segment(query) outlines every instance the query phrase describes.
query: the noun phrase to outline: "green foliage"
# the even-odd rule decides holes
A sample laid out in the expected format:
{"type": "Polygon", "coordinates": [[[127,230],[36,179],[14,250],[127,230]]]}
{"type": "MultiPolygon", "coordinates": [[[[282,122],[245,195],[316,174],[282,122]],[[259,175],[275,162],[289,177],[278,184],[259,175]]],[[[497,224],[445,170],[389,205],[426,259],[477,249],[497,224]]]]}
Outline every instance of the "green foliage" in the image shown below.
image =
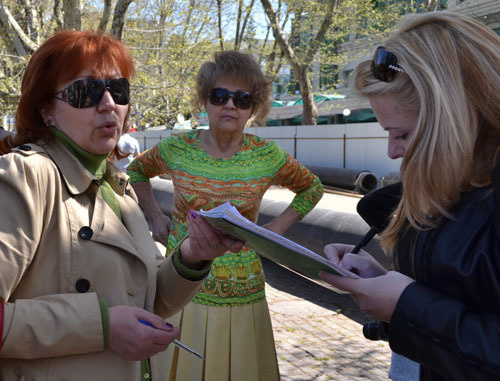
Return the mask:
{"type": "MultiPolygon", "coordinates": [[[[136,74],[132,81],[132,118],[140,127],[166,125],[172,128],[179,113],[188,118],[194,113],[191,101],[197,71],[204,61],[212,58],[215,51],[220,49],[217,0],[200,1],[190,0],[136,0],[128,7],[122,38],[129,48],[136,65],[136,74]]],[[[339,5],[333,15],[333,22],[319,48],[319,55],[324,87],[333,87],[336,83],[337,68],[346,62],[346,54],[342,49],[342,44],[353,34],[362,39],[378,38],[392,28],[404,9],[405,1],[339,0],[339,5]]],[[[251,54],[259,61],[271,80],[275,80],[286,61],[279,47],[274,40],[259,0],[245,0],[239,1],[221,0],[222,31],[225,49],[239,49],[251,54]],[[235,31],[239,8],[242,12],[240,19],[240,31],[235,31]]],[[[327,2],[322,0],[273,0],[273,7],[278,14],[280,23],[297,56],[302,59],[306,58],[309,47],[324,17],[327,2]]],[[[0,115],[15,113],[22,75],[31,54],[20,54],[13,43],[12,28],[0,23],[0,115]]],[[[30,12],[18,0],[3,0],[3,6],[8,9],[28,38],[36,44],[41,43],[56,30],[59,24],[54,12],[54,0],[31,0],[34,12],[30,12]]],[[[98,29],[103,13],[103,0],[82,0],[82,29],[98,29]]],[[[107,25],[107,31],[111,26],[116,0],[112,0],[111,16],[107,25]]]]}
{"type": "Polygon", "coordinates": [[[123,40],[129,47],[136,64],[136,75],[132,82],[133,116],[140,127],[165,125],[172,127],[176,122],[178,113],[189,117],[192,111],[191,98],[196,74],[203,61],[211,58],[216,46],[212,12],[204,2],[186,1],[148,1],[140,0],[135,3],[135,7],[129,10],[128,19],[124,33],[123,40]]]}

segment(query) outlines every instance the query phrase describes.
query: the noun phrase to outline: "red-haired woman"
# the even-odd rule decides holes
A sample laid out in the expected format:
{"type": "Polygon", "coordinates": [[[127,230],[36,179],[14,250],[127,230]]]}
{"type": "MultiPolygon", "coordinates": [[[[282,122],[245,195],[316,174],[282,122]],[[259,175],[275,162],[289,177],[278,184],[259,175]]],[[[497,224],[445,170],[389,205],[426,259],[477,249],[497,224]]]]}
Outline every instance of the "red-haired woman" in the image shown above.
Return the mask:
{"type": "Polygon", "coordinates": [[[163,319],[174,313],[190,300],[209,271],[212,259],[228,250],[239,250],[242,244],[222,236],[201,219],[189,220],[190,237],[166,260],[157,249],[127,177],[108,160],[117,143],[130,111],[129,80],[134,70],[131,57],[122,43],[108,36],[92,32],[62,31],[49,38],[33,55],[23,78],[21,96],[16,117],[17,134],[1,139],[0,145],[4,155],[0,157],[0,209],[2,213],[0,230],[0,380],[121,380],[158,379],[154,355],[166,349],[180,332],[163,319]],[[149,322],[153,327],[142,324],[139,320],[149,322]]]}

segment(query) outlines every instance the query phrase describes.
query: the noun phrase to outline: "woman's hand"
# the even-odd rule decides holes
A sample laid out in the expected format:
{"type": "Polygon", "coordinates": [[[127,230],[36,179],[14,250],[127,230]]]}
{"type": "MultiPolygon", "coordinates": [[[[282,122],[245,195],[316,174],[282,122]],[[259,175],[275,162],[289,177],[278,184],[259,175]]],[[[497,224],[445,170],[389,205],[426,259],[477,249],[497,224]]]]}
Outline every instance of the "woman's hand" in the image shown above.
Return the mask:
{"type": "Polygon", "coordinates": [[[237,252],[244,246],[244,242],[232,238],[215,229],[199,215],[190,209],[187,216],[187,224],[189,236],[181,245],[181,261],[187,266],[193,268],[198,268],[205,261],[212,260],[218,256],[223,255],[226,251],[237,252]]]}
{"type": "Polygon", "coordinates": [[[334,275],[326,272],[320,272],[321,278],[328,283],[341,290],[349,292],[356,303],[360,308],[374,318],[386,322],[390,322],[397,303],[402,293],[407,286],[415,281],[411,278],[396,271],[390,271],[385,274],[380,276],[369,278],[360,278],[356,279],[334,275]]]}
{"type": "Polygon", "coordinates": [[[299,214],[289,205],[280,215],[276,217],[268,223],[262,226],[263,227],[280,235],[282,235],[293,225],[300,220],[299,214]]]}
{"type": "Polygon", "coordinates": [[[169,233],[171,226],[171,219],[160,211],[150,218],[147,219],[151,227],[152,235],[153,239],[158,242],[165,246],[169,245],[168,244],[168,239],[169,233]]]}
{"type": "Polygon", "coordinates": [[[380,276],[387,273],[386,269],[368,253],[361,249],[358,254],[352,254],[351,252],[354,246],[342,244],[331,244],[324,247],[324,251],[328,259],[344,268],[357,274],[363,278],[370,278],[380,276]]]}
{"type": "Polygon", "coordinates": [[[152,236],[154,240],[161,243],[162,245],[167,246],[169,233],[171,226],[171,219],[163,213],[154,196],[151,184],[147,181],[133,183],[132,186],[139,200],[140,206],[142,207],[146,219],[152,232],[152,236]]]}
{"type": "Polygon", "coordinates": [[[173,327],[164,321],[161,317],[137,307],[125,306],[115,306],[108,309],[109,317],[109,326],[108,345],[111,350],[127,360],[132,361],[144,360],[145,359],[167,349],[168,345],[179,335],[180,331],[178,327],[173,327]],[[139,322],[139,318],[152,324],[154,328],[145,325],[139,322]]]}

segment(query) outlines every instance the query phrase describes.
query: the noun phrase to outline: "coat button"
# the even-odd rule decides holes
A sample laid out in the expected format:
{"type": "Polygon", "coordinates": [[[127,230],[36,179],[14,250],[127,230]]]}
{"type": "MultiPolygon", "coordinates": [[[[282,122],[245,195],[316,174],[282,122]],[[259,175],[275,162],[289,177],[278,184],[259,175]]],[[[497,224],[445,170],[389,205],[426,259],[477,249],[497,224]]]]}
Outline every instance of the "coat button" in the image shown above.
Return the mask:
{"type": "Polygon", "coordinates": [[[89,240],[91,239],[93,235],[93,231],[90,227],[86,226],[85,226],[81,228],[78,233],[79,237],[85,240],[89,240]]]}
{"type": "Polygon", "coordinates": [[[28,145],[22,145],[17,148],[24,151],[30,151],[31,149],[32,148],[28,145]]]}
{"type": "Polygon", "coordinates": [[[75,285],[76,290],[80,293],[86,293],[90,288],[90,281],[84,278],[80,278],[82,279],[78,279],[75,285]]]}

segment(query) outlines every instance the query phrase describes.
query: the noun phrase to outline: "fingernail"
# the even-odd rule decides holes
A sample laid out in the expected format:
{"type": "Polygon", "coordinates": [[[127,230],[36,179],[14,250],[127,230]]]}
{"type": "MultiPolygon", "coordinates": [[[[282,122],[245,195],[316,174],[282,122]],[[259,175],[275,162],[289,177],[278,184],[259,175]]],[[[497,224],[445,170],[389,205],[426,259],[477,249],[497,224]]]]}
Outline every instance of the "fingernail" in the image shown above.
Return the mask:
{"type": "Polygon", "coordinates": [[[189,210],[189,214],[195,219],[197,219],[198,216],[197,216],[196,212],[192,211],[194,210],[189,210]]]}
{"type": "Polygon", "coordinates": [[[164,324],[166,324],[166,328],[169,330],[172,330],[173,329],[173,325],[167,322],[164,324]]]}

